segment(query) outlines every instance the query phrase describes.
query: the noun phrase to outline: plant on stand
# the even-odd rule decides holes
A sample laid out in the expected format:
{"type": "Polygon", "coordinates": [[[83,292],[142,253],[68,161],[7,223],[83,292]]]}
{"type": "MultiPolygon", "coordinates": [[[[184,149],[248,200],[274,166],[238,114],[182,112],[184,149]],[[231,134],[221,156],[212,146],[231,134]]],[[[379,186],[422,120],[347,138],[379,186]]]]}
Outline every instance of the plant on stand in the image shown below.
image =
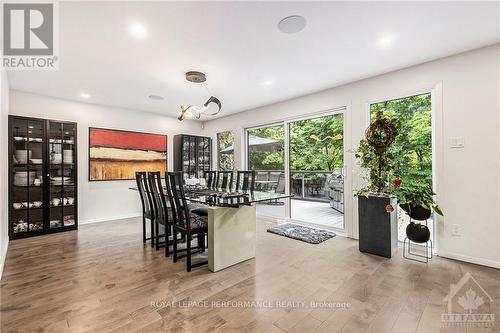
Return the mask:
{"type": "Polygon", "coordinates": [[[391,195],[392,186],[390,180],[394,178],[397,160],[391,147],[398,134],[398,121],[385,117],[382,112],[377,112],[375,119],[365,132],[365,138],[361,140],[359,148],[355,155],[363,169],[367,171],[365,179],[366,185],[357,191],[359,220],[359,247],[360,251],[388,257],[392,257],[397,248],[397,218],[394,208],[396,204],[396,198],[391,195]]]}

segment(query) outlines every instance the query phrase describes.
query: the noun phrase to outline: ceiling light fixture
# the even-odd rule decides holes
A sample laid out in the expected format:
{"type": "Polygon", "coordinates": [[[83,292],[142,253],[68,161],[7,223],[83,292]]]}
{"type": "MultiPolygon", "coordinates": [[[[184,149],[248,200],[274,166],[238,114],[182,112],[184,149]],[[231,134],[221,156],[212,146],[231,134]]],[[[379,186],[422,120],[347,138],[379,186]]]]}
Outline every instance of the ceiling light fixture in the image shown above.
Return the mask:
{"type": "Polygon", "coordinates": [[[147,36],[147,30],[143,25],[136,23],[134,23],[129,26],[129,32],[135,37],[139,38],[143,38],[147,36]]]}
{"type": "Polygon", "coordinates": [[[159,95],[152,94],[148,96],[149,99],[156,100],[164,100],[164,97],[159,95]]]}
{"type": "Polygon", "coordinates": [[[305,28],[306,24],[306,19],[302,16],[297,15],[294,15],[286,17],[279,21],[278,25],[278,29],[282,32],[284,33],[291,34],[297,33],[301,31],[305,28]]]}
{"type": "Polygon", "coordinates": [[[262,82],[262,85],[267,86],[269,86],[273,84],[273,81],[271,80],[266,80],[262,82]]]}
{"type": "Polygon", "coordinates": [[[178,120],[182,121],[187,118],[193,118],[200,119],[202,115],[213,116],[217,115],[220,111],[222,106],[220,100],[212,95],[206,86],[204,82],[206,81],[206,77],[204,73],[196,71],[190,71],[186,73],[186,80],[190,82],[197,83],[202,83],[206,90],[211,96],[202,106],[195,105],[191,105],[187,106],[182,105],[179,113],[178,120]]]}
{"type": "Polygon", "coordinates": [[[385,48],[392,44],[393,40],[393,37],[389,35],[386,35],[378,40],[377,45],[381,48],[385,48]]]}
{"type": "Polygon", "coordinates": [[[79,95],[83,98],[89,98],[92,96],[86,93],[82,93],[79,95]]]}

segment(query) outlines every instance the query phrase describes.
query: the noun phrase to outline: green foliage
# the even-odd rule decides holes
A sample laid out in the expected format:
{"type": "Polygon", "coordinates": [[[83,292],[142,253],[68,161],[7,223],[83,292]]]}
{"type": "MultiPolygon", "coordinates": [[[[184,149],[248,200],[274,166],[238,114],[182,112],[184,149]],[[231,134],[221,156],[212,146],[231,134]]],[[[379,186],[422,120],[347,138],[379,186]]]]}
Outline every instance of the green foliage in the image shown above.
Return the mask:
{"type": "Polygon", "coordinates": [[[338,171],[342,169],[344,163],[343,158],[344,149],[343,146],[343,114],[335,114],[337,115],[326,116],[318,118],[294,122],[290,125],[290,162],[292,170],[327,171],[338,171]]]}
{"type": "MultiPolygon", "coordinates": [[[[290,124],[290,165],[292,170],[329,171],[340,170],[343,166],[343,114],[334,115],[294,122],[290,124]]],[[[284,127],[282,125],[268,127],[248,130],[249,135],[278,141],[280,146],[271,150],[267,149],[251,148],[249,154],[249,168],[257,170],[284,170],[284,127]]],[[[312,177],[326,177],[323,175],[308,175],[308,180],[312,177]]],[[[299,174],[292,174],[292,178],[297,177],[303,177],[299,174]]]]}
{"type": "MultiPolygon", "coordinates": [[[[431,108],[431,98],[430,94],[422,94],[374,104],[370,106],[371,114],[378,112],[383,112],[386,117],[393,119],[399,123],[399,133],[391,149],[395,165],[394,176],[401,179],[404,184],[411,184],[411,186],[419,184],[432,190],[432,131],[431,108]]],[[[416,186],[415,191],[420,190],[416,186]]]]}
{"type": "MultiPolygon", "coordinates": [[[[420,205],[428,209],[432,209],[438,214],[443,215],[441,208],[434,203],[432,187],[432,127],[431,94],[424,94],[372,104],[370,110],[372,115],[381,112],[388,118],[398,123],[399,133],[388,152],[388,157],[392,162],[393,170],[385,176],[385,189],[387,193],[397,196],[399,205],[408,208],[416,205],[420,205]],[[396,180],[400,180],[400,185],[396,185],[396,180]]],[[[359,151],[367,151],[362,143],[359,151]]]]}
{"type": "Polygon", "coordinates": [[[264,150],[258,147],[250,147],[249,152],[249,159],[248,164],[249,170],[284,170],[284,127],[280,125],[275,126],[253,129],[248,130],[248,135],[251,136],[269,139],[279,142],[279,146],[272,149],[266,149],[264,150]]]}
{"type": "MultiPolygon", "coordinates": [[[[226,171],[234,170],[234,150],[232,153],[228,153],[222,154],[218,153],[218,167],[220,171],[228,170],[226,171]]],[[[217,144],[218,152],[230,146],[234,145],[234,135],[232,131],[227,131],[225,132],[217,133],[217,144]]]]}
{"type": "Polygon", "coordinates": [[[360,145],[358,150],[355,155],[359,160],[361,167],[368,171],[368,177],[366,177],[367,185],[366,187],[358,191],[358,194],[365,194],[368,192],[385,193],[389,194],[388,189],[389,180],[393,178],[397,162],[392,143],[397,135],[399,125],[396,119],[387,117],[381,112],[377,112],[377,117],[367,130],[366,137],[360,141],[360,145]]]}

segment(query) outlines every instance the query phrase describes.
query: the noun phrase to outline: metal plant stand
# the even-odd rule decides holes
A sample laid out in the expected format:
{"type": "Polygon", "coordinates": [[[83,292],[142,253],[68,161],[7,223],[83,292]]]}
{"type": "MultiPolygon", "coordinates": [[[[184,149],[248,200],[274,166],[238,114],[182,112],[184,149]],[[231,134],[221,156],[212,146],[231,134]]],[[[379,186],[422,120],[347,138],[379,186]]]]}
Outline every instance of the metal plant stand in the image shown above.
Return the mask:
{"type": "MultiPolygon", "coordinates": [[[[411,245],[412,243],[417,244],[422,244],[424,243],[413,242],[407,237],[405,237],[403,247],[403,258],[423,263],[428,263],[431,258],[432,260],[433,254],[433,244],[430,238],[425,244],[425,254],[418,253],[412,252],[411,245]]],[[[427,222],[429,220],[425,220],[426,227],[428,227],[427,222]]],[[[410,217],[410,223],[412,221],[410,217]]]]}

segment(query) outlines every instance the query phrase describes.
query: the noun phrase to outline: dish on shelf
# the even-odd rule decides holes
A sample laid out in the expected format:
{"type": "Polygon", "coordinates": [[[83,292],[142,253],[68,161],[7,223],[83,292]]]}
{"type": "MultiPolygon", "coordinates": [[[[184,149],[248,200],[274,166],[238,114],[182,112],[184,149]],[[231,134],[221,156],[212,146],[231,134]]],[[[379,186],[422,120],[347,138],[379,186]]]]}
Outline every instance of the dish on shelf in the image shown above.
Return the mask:
{"type": "Polygon", "coordinates": [[[62,143],[62,140],[60,139],[49,139],[49,143],[62,143]]]}
{"type": "Polygon", "coordinates": [[[26,137],[23,137],[15,136],[13,137],[14,141],[26,141],[26,137]]]}
{"type": "Polygon", "coordinates": [[[43,201],[36,201],[32,202],[33,207],[37,208],[41,207],[43,203],[41,202],[43,201]]]}
{"type": "Polygon", "coordinates": [[[13,208],[15,209],[19,209],[23,208],[23,204],[21,203],[15,202],[17,203],[13,203],[13,208]]]}
{"type": "Polygon", "coordinates": [[[20,220],[14,224],[14,233],[25,232],[29,231],[28,230],[28,223],[23,221],[24,220],[20,220]]]}
{"type": "Polygon", "coordinates": [[[64,140],[64,143],[69,144],[73,144],[74,142],[74,140],[64,140]]]}
{"type": "Polygon", "coordinates": [[[32,150],[15,150],[14,153],[15,160],[17,161],[17,164],[26,164],[31,157],[32,155],[32,150]]]}
{"type": "Polygon", "coordinates": [[[30,231],[39,231],[43,230],[43,226],[40,224],[32,224],[30,223],[29,225],[30,231]]]}
{"type": "Polygon", "coordinates": [[[50,228],[54,228],[63,226],[62,222],[60,221],[62,220],[52,220],[49,222],[50,228]]]}
{"type": "Polygon", "coordinates": [[[50,201],[52,206],[59,206],[61,203],[61,199],[57,198],[54,198],[50,201]]]}
{"type": "Polygon", "coordinates": [[[74,215],[67,215],[63,217],[63,225],[66,226],[70,226],[75,224],[75,222],[74,215]]]}
{"type": "Polygon", "coordinates": [[[29,159],[30,163],[35,164],[42,164],[43,160],[41,159],[30,159],[30,161],[29,159]]]}
{"type": "Polygon", "coordinates": [[[31,142],[43,142],[43,139],[41,138],[29,138],[28,141],[31,142]]]}
{"type": "Polygon", "coordinates": [[[28,171],[23,171],[21,172],[15,172],[14,175],[14,180],[13,182],[15,186],[26,186],[33,185],[35,180],[36,174],[34,171],[26,172],[28,171]]]}

